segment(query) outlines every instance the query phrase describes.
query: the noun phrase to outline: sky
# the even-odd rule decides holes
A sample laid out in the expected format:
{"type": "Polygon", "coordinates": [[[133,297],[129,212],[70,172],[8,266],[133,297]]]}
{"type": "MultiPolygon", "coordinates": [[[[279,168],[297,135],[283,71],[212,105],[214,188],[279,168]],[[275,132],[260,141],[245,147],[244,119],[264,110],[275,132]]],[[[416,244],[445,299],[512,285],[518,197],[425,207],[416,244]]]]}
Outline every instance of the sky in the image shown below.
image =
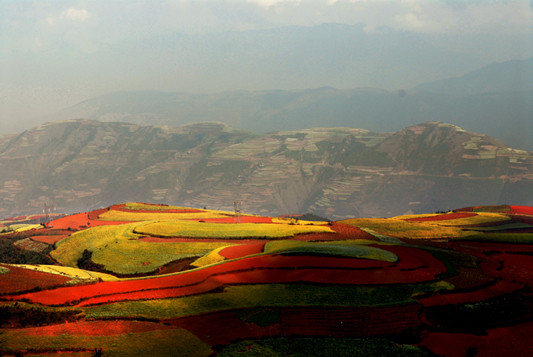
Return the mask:
{"type": "MultiPolygon", "coordinates": [[[[115,91],[134,90],[160,90],[167,91],[212,92],[228,90],[301,89],[306,86],[345,85],[333,78],[329,81],[325,76],[309,81],[287,83],[263,82],[260,76],[255,81],[235,80],[221,80],[217,83],[194,75],[194,71],[212,74],[226,69],[218,66],[216,59],[198,61],[203,49],[193,48],[196,42],[214,47],[223,34],[248,33],[253,34],[291,26],[311,27],[331,23],[362,26],[363,32],[371,37],[387,32],[420,39],[445,52],[461,53],[470,59],[467,65],[442,72],[442,77],[465,74],[476,66],[515,59],[525,59],[533,56],[533,0],[328,0],[241,0],[107,1],[0,0],[0,124],[6,127],[9,122],[47,115],[95,96],[115,91]],[[180,53],[180,59],[192,75],[182,76],[173,84],[169,79],[176,67],[162,60],[170,56],[165,44],[178,46],[171,51],[180,53]],[[161,60],[161,71],[143,64],[161,60]],[[153,53],[146,54],[147,50],[153,49],[153,53]]],[[[437,75],[387,80],[368,76],[350,81],[350,87],[373,86],[388,89],[413,86],[427,80],[439,79],[437,75]]],[[[268,66],[273,76],[283,76],[278,67],[268,66]]],[[[225,49],[212,50],[205,50],[206,58],[225,49]]],[[[262,71],[260,64],[252,71],[262,71]]]]}

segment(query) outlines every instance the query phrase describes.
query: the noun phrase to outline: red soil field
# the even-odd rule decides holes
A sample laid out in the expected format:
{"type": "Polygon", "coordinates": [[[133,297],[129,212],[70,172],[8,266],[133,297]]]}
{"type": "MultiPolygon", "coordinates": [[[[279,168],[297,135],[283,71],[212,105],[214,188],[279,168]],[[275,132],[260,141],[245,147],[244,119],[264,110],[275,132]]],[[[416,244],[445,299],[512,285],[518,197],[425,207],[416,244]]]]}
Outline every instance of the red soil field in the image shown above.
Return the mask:
{"type": "Polygon", "coordinates": [[[460,212],[462,213],[457,213],[445,214],[437,216],[427,217],[416,218],[404,219],[404,221],[422,222],[423,221],[434,221],[451,220],[470,217],[472,217],[478,215],[474,213],[460,212]]]}
{"type": "Polygon", "coordinates": [[[342,223],[332,222],[331,224],[331,228],[340,235],[345,236],[344,240],[345,239],[362,239],[378,241],[375,237],[368,233],[363,231],[357,227],[342,223]]]}
{"type": "Polygon", "coordinates": [[[529,252],[533,249],[533,245],[512,243],[483,242],[465,241],[449,241],[447,244],[448,248],[450,248],[456,251],[464,251],[469,253],[467,254],[472,254],[472,252],[491,252],[495,251],[504,252],[529,252]]]}
{"type": "Polygon", "coordinates": [[[88,212],[88,218],[91,220],[98,220],[99,215],[100,215],[110,210],[107,208],[103,208],[101,209],[100,209],[88,212]]]}
{"type": "Polygon", "coordinates": [[[280,336],[280,324],[276,323],[263,327],[257,325],[253,323],[247,323],[237,317],[234,310],[229,311],[222,311],[202,315],[180,318],[164,320],[162,321],[177,327],[183,328],[191,332],[205,342],[212,346],[219,345],[226,345],[234,341],[242,339],[258,339],[262,337],[273,336],[280,336]]]}
{"type": "Polygon", "coordinates": [[[262,253],[266,243],[260,242],[261,243],[256,243],[243,245],[233,246],[222,249],[218,254],[228,259],[233,259],[242,257],[254,254],[262,253]]]}
{"type": "Polygon", "coordinates": [[[415,304],[391,307],[333,308],[265,308],[262,313],[266,313],[270,310],[276,310],[280,316],[280,322],[263,327],[257,325],[253,323],[247,323],[236,317],[235,311],[222,311],[196,316],[164,320],[163,322],[188,330],[210,345],[226,345],[233,341],[245,339],[257,339],[262,337],[299,335],[304,336],[332,336],[337,337],[360,336],[376,336],[393,333],[398,333],[410,328],[415,328],[421,324],[418,318],[420,307],[415,304]],[[389,318],[394,315],[394,319],[389,318]]]}
{"type": "Polygon", "coordinates": [[[47,273],[6,265],[0,265],[10,269],[9,273],[0,275],[0,291],[2,294],[9,293],[15,293],[21,291],[25,291],[33,289],[37,287],[45,289],[60,285],[70,281],[70,278],[54,274],[47,273]]]}
{"type": "Polygon", "coordinates": [[[287,336],[295,335],[312,336],[332,336],[337,337],[360,336],[377,336],[398,333],[410,328],[415,328],[421,325],[419,318],[420,306],[416,304],[388,307],[366,307],[345,309],[341,308],[300,308],[284,309],[280,310],[281,324],[281,334],[287,336]]]}
{"type": "MultiPolygon", "coordinates": [[[[240,222],[237,223],[272,223],[272,221],[270,217],[257,217],[241,216],[240,218],[240,222]]],[[[215,223],[236,223],[234,217],[229,217],[225,218],[208,218],[190,219],[190,221],[201,221],[215,223]]]]}
{"type": "Polygon", "coordinates": [[[69,335],[102,336],[107,336],[131,333],[138,333],[159,330],[175,329],[175,327],[157,323],[145,321],[106,320],[104,321],[83,321],[40,327],[26,328],[21,330],[24,335],[31,336],[60,336],[64,334],[69,335]]]}
{"type": "Polygon", "coordinates": [[[511,254],[499,254],[492,256],[493,258],[503,262],[503,269],[500,270],[499,273],[505,280],[513,281],[526,284],[533,287],[533,256],[529,255],[511,254]]]}
{"type": "Polygon", "coordinates": [[[496,281],[496,283],[484,288],[470,292],[458,293],[442,293],[442,294],[420,299],[417,301],[426,307],[448,305],[455,304],[479,302],[484,300],[513,292],[523,288],[522,284],[504,281],[496,281]]]}
{"type": "Polygon", "coordinates": [[[34,236],[30,237],[32,240],[40,242],[49,244],[53,244],[69,236],[70,235],[44,235],[42,236],[34,236]]]}
{"type": "Polygon", "coordinates": [[[533,215],[533,207],[527,206],[512,206],[514,205],[510,206],[513,212],[514,213],[518,213],[530,215],[533,215]]]}
{"type": "Polygon", "coordinates": [[[50,222],[48,225],[56,229],[69,229],[67,228],[78,229],[106,225],[117,225],[130,223],[132,222],[110,221],[89,220],[88,213],[79,213],[73,215],[67,216],[50,222]]]}
{"type": "Polygon", "coordinates": [[[103,282],[94,284],[61,288],[51,291],[45,291],[21,295],[11,298],[16,299],[26,298],[34,302],[50,305],[61,305],[71,301],[87,300],[82,305],[130,299],[171,297],[201,293],[225,284],[270,283],[283,283],[304,281],[308,282],[332,284],[361,284],[365,285],[411,283],[435,280],[434,276],[445,269],[443,264],[426,252],[410,248],[386,246],[403,259],[396,265],[386,262],[358,259],[319,257],[269,255],[247,258],[176,275],[119,282],[103,282]],[[433,266],[426,265],[432,258],[433,266]],[[408,252],[414,255],[405,259],[408,252]],[[151,290],[142,292],[139,290],[151,290]],[[418,257],[414,256],[417,251],[418,257]]]}
{"type": "Polygon", "coordinates": [[[460,273],[459,275],[444,280],[454,285],[456,289],[473,289],[473,288],[485,286],[494,282],[494,279],[487,276],[478,268],[473,268],[457,267],[460,273]]]}
{"type": "Polygon", "coordinates": [[[533,322],[530,321],[512,326],[496,328],[487,330],[488,334],[485,336],[480,336],[468,334],[433,332],[427,332],[422,334],[422,341],[417,345],[426,347],[439,356],[461,357],[466,356],[467,351],[471,346],[477,350],[476,357],[499,357],[503,356],[524,357],[528,357],[533,356],[533,340],[531,337],[533,334],[533,322]]]}

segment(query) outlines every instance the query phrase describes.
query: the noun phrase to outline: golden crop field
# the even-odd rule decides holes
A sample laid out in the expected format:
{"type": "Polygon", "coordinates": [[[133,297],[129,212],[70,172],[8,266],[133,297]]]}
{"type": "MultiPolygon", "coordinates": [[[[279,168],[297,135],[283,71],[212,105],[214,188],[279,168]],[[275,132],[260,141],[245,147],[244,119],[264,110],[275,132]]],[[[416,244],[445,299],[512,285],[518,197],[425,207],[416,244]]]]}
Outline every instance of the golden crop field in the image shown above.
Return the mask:
{"type": "Polygon", "coordinates": [[[109,221],[140,222],[141,221],[168,221],[185,220],[196,219],[219,218],[227,218],[229,215],[214,211],[206,211],[194,213],[169,213],[156,211],[136,212],[128,212],[124,211],[110,210],[100,215],[98,220],[109,221]]]}
{"type": "Polygon", "coordinates": [[[75,268],[71,267],[51,265],[36,265],[20,264],[16,264],[15,266],[43,272],[48,273],[56,274],[69,277],[73,279],[90,280],[95,280],[100,279],[104,281],[116,281],[120,280],[120,279],[112,275],[75,268]]]}
{"type": "Polygon", "coordinates": [[[234,244],[230,244],[213,250],[207,254],[190,264],[191,266],[198,267],[202,267],[223,261],[226,259],[218,253],[225,248],[234,244]]]}
{"type": "Polygon", "coordinates": [[[361,228],[368,228],[376,232],[400,238],[422,239],[423,238],[438,238],[461,237],[471,235],[474,233],[465,231],[458,227],[449,227],[441,226],[432,222],[411,222],[398,219],[382,219],[377,218],[373,219],[352,219],[341,221],[339,222],[342,223],[352,225],[361,228]]]}
{"type": "Polygon", "coordinates": [[[159,211],[172,210],[184,210],[191,209],[190,207],[168,206],[151,205],[149,204],[134,202],[129,202],[125,203],[125,209],[136,210],[159,211]]]}
{"type": "Polygon", "coordinates": [[[57,244],[57,249],[51,252],[51,256],[63,265],[71,267],[77,267],[77,262],[82,256],[84,250],[86,249],[92,252],[92,262],[104,265],[106,270],[121,274],[131,274],[152,272],[159,267],[176,260],[191,257],[200,257],[217,248],[228,245],[228,243],[220,242],[163,243],[157,243],[138,241],[139,235],[132,232],[137,228],[151,222],[142,222],[119,225],[94,227],[83,231],[74,233],[57,244]]]}
{"type": "Polygon", "coordinates": [[[227,224],[187,221],[161,222],[148,223],[135,229],[136,233],[154,236],[165,237],[184,237],[207,238],[275,238],[290,237],[296,234],[320,232],[334,232],[327,226],[309,226],[282,224],[253,223],[227,224]]]}

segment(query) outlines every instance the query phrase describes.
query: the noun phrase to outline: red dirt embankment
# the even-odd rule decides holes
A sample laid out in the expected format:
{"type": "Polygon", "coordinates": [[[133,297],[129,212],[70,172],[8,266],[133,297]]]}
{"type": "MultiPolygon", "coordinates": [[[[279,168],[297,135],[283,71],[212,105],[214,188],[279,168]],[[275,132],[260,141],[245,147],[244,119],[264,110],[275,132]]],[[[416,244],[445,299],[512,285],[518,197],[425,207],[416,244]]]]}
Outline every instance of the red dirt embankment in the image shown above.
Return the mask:
{"type": "Polygon", "coordinates": [[[444,214],[436,216],[426,217],[414,218],[404,219],[404,221],[420,222],[429,221],[436,221],[451,220],[476,216],[478,214],[472,213],[462,212],[460,213],[456,213],[444,214]]]}

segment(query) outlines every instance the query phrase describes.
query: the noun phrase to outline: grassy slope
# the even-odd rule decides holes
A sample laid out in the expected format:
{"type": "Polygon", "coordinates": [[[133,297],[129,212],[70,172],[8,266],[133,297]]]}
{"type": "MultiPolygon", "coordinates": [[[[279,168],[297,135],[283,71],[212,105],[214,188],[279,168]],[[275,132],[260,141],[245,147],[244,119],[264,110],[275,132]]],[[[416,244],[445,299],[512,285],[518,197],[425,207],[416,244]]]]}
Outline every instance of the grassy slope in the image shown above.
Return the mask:
{"type": "Polygon", "coordinates": [[[57,249],[51,252],[52,257],[65,266],[77,267],[77,262],[82,256],[84,250],[86,249],[92,252],[92,262],[99,264],[103,264],[107,270],[118,273],[127,274],[150,272],[165,264],[182,258],[198,256],[202,256],[214,249],[229,244],[221,242],[162,243],[154,243],[139,241],[139,235],[132,232],[135,228],[143,225],[145,223],[131,223],[126,225],[93,227],[73,234],[58,243],[57,249]]]}
{"type": "Polygon", "coordinates": [[[107,336],[63,335],[57,336],[28,336],[24,334],[24,330],[0,330],[0,346],[7,351],[35,349],[49,349],[53,350],[74,349],[93,349],[100,348],[104,350],[105,356],[167,356],[171,357],[178,356],[209,356],[212,352],[209,346],[187,330],[181,329],[165,330],[107,336]]]}
{"type": "Polygon", "coordinates": [[[291,284],[271,284],[259,285],[227,286],[222,293],[211,293],[175,299],[152,300],[146,301],[134,301],[84,308],[88,318],[105,318],[134,317],[155,318],[160,319],[194,315],[208,312],[241,308],[292,306],[323,306],[352,307],[390,305],[411,303],[415,301],[410,297],[426,292],[454,288],[451,284],[442,281],[436,283],[428,284],[376,287],[291,284]]]}

